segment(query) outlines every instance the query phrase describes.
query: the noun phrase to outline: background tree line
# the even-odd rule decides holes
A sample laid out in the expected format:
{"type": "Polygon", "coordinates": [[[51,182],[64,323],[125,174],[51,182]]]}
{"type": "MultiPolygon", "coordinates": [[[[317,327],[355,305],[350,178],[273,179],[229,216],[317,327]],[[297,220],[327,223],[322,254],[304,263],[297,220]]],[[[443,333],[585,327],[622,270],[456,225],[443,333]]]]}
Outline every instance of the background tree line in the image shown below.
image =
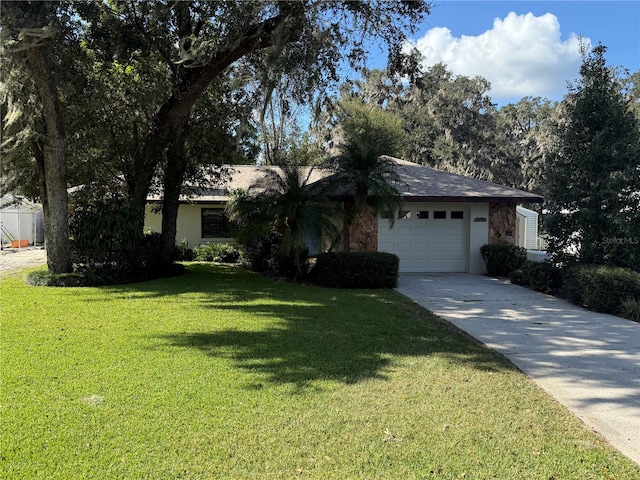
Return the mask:
{"type": "MultiPolygon", "coordinates": [[[[560,102],[528,97],[498,108],[488,95],[491,86],[485,79],[453,75],[442,63],[426,69],[420,67],[421,59],[417,54],[407,57],[405,67],[392,74],[380,70],[364,71],[361,79],[343,84],[338,103],[357,100],[372,111],[379,110],[401,119],[404,133],[399,153],[404,159],[441,169],[545,195],[545,205],[531,205],[543,214],[541,226],[549,241],[548,249],[556,261],[566,264],[575,261],[640,268],[640,71],[633,74],[606,64],[606,47],[599,45],[592,48],[583,47],[583,60],[579,77],[560,102]]],[[[338,130],[325,127],[331,123],[329,114],[323,123],[325,139],[330,141],[338,130]]]]}

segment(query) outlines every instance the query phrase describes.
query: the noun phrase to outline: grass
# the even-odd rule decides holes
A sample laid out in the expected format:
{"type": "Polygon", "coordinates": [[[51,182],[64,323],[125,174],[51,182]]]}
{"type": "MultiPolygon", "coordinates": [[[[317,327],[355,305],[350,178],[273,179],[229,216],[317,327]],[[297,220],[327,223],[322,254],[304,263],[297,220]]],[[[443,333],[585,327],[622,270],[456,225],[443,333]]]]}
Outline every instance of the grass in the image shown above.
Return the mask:
{"type": "Polygon", "coordinates": [[[126,286],[76,289],[26,286],[20,274],[9,276],[0,282],[2,309],[2,354],[0,479],[154,478],[303,479],[639,479],[640,469],[587,429],[500,356],[479,345],[393,291],[338,291],[271,281],[235,268],[193,264],[186,276],[126,286]]]}

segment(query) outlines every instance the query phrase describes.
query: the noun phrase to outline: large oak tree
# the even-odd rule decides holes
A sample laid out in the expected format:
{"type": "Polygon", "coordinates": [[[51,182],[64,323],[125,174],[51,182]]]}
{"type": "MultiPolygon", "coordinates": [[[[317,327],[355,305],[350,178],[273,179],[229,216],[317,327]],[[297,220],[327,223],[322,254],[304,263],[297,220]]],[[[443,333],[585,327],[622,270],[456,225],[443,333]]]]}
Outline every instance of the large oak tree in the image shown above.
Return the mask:
{"type": "MultiPolygon", "coordinates": [[[[178,201],[187,168],[184,144],[196,104],[214,83],[223,77],[243,71],[254,71],[259,79],[272,80],[280,75],[290,75],[295,81],[294,95],[302,99],[338,81],[342,74],[341,67],[359,68],[367,54],[364,46],[370,39],[388,45],[391,59],[399,57],[406,34],[412,33],[429,9],[429,4],[423,1],[394,1],[350,2],[300,0],[290,1],[213,1],[209,2],[133,1],[75,2],[67,4],[74,14],[56,18],[61,22],[81,19],[78,25],[82,46],[99,69],[121,65],[124,73],[136,72],[160,80],[153,82],[139,82],[136,95],[146,95],[149,100],[142,115],[145,127],[139,131],[138,144],[133,155],[124,155],[119,167],[125,184],[125,194],[140,211],[138,226],[141,233],[144,219],[142,212],[153,183],[162,169],[165,260],[175,241],[175,228],[168,227],[176,221],[178,201]]],[[[73,97],[65,97],[67,104],[75,102],[73,97]]]]}

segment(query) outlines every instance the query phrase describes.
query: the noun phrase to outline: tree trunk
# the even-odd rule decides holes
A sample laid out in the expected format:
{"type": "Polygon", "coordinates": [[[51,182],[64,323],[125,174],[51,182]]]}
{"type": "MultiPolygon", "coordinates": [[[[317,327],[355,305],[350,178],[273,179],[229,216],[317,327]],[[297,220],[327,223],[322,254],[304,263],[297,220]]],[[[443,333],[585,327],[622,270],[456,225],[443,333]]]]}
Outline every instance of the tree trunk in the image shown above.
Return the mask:
{"type": "MultiPolygon", "coordinates": [[[[169,177],[165,177],[164,189],[169,188],[175,199],[176,205],[167,207],[172,216],[177,213],[177,204],[179,191],[184,173],[178,174],[181,168],[185,168],[176,159],[166,156],[169,146],[176,135],[183,131],[189,119],[193,106],[213,80],[219,76],[225,69],[239,59],[254,51],[270,47],[279,41],[294,41],[301,35],[304,18],[303,4],[296,4],[288,8],[286,14],[276,16],[265,20],[248,31],[229,48],[218,53],[205,65],[184,70],[178,83],[174,85],[172,96],[161,106],[154,118],[152,126],[146,139],[143,154],[135,160],[128,183],[129,197],[144,211],[149,190],[159,163],[166,158],[167,170],[175,172],[169,177]],[[180,185],[169,185],[167,181],[180,181],[180,185]],[[176,161],[179,165],[171,165],[176,161]]],[[[139,220],[139,227],[141,231],[144,224],[144,216],[139,220]]],[[[177,227],[167,225],[167,235],[177,227]]],[[[163,204],[167,204],[167,192],[165,191],[163,204]]],[[[165,223],[163,217],[163,233],[165,223]]]]}
{"type": "Polygon", "coordinates": [[[343,233],[343,247],[344,251],[350,251],[350,234],[351,226],[353,219],[353,203],[350,199],[344,202],[344,206],[343,225],[342,229],[343,233]]]}
{"type": "Polygon", "coordinates": [[[162,208],[161,259],[162,263],[167,266],[173,262],[173,256],[175,248],[175,244],[177,228],[177,220],[179,205],[179,199],[184,178],[186,167],[188,162],[186,152],[184,134],[169,147],[168,155],[171,160],[167,165],[165,172],[164,185],[164,195],[162,208]]]}
{"type": "Polygon", "coordinates": [[[72,272],[72,267],[69,238],[68,205],[68,198],[66,180],[66,166],[64,128],[62,111],[58,98],[57,89],[43,47],[37,46],[26,50],[26,63],[34,81],[42,107],[42,112],[45,126],[44,139],[41,145],[35,148],[42,199],[45,229],[47,264],[50,271],[55,274],[72,272]]]}

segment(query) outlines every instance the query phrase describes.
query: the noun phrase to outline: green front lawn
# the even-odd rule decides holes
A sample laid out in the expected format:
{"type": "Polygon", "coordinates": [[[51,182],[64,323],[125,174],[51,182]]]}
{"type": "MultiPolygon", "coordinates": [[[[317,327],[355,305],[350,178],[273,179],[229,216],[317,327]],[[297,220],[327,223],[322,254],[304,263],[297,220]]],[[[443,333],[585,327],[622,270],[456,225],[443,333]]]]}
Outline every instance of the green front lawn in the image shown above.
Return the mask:
{"type": "Polygon", "coordinates": [[[127,286],[78,289],[27,287],[18,273],[2,280],[0,478],[55,479],[99,478],[348,479],[639,479],[640,469],[589,431],[500,356],[480,346],[393,291],[339,291],[272,281],[232,267],[192,264],[187,276],[127,286]]]}

